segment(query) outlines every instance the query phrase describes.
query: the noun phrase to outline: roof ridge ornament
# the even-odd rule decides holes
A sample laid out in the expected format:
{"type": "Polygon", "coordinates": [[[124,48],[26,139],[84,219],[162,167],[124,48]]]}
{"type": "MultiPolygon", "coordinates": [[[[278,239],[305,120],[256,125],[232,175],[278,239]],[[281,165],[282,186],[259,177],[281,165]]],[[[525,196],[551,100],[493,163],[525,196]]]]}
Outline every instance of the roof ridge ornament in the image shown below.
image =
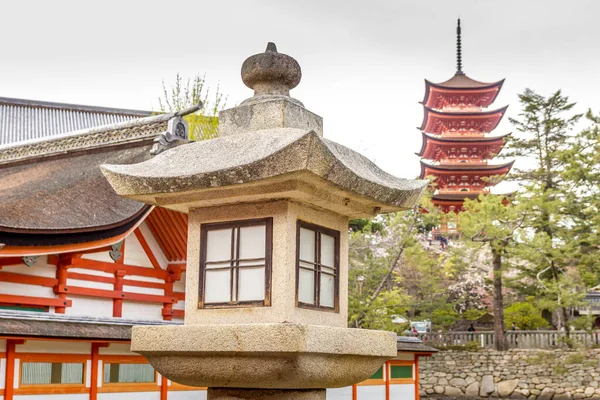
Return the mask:
{"type": "Polygon", "coordinates": [[[460,18],[458,18],[457,25],[456,34],[457,32],[457,70],[456,74],[463,75],[465,74],[462,70],[462,52],[461,35],[461,31],[460,18]]]}

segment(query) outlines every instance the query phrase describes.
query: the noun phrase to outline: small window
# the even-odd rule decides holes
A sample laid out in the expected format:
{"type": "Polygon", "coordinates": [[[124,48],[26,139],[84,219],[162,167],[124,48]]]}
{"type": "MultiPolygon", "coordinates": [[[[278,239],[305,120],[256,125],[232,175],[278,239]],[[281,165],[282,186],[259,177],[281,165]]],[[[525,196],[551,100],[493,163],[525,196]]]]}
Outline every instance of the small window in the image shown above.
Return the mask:
{"type": "Polygon", "coordinates": [[[200,267],[199,308],[220,307],[259,306],[270,306],[271,247],[272,249],[272,218],[262,219],[213,224],[204,224],[201,228],[201,263],[200,267]]]}
{"type": "Polygon", "coordinates": [[[390,370],[390,375],[391,379],[413,379],[413,366],[411,365],[391,365],[390,370]]]}
{"type": "Polygon", "coordinates": [[[298,221],[297,232],[297,305],[301,307],[327,309],[338,311],[339,273],[339,242],[340,236],[339,232],[319,226],[298,221]]]}
{"type": "Polygon", "coordinates": [[[21,373],[21,385],[34,385],[57,384],[83,384],[84,374],[84,363],[38,362],[23,362],[21,373]]]}
{"type": "Polygon", "coordinates": [[[156,374],[152,365],[148,364],[104,364],[104,383],[152,383],[156,382],[156,374]]]}

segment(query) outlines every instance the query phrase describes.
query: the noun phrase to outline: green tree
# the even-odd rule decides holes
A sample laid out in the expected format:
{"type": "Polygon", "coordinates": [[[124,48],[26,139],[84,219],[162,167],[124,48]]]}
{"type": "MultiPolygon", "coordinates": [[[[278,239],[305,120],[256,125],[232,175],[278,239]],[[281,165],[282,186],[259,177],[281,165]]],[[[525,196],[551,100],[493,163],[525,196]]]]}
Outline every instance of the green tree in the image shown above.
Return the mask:
{"type": "Polygon", "coordinates": [[[548,323],[541,315],[541,311],[532,303],[534,299],[531,298],[528,302],[516,302],[507,307],[504,311],[505,317],[505,328],[510,329],[513,323],[515,324],[518,329],[527,330],[534,330],[548,327],[548,323]]]}
{"type": "Polygon", "coordinates": [[[529,226],[532,231],[530,235],[522,237],[529,245],[523,247],[520,255],[526,261],[521,264],[524,275],[535,280],[537,294],[554,300],[560,309],[563,322],[568,336],[569,320],[567,294],[575,289],[569,284],[571,280],[564,277],[573,255],[573,247],[571,243],[572,225],[575,221],[566,212],[570,207],[569,201],[574,188],[566,173],[570,163],[569,154],[574,141],[572,129],[582,116],[573,112],[575,104],[559,91],[546,98],[527,88],[519,97],[521,112],[517,118],[510,120],[519,132],[510,139],[507,155],[519,157],[526,168],[516,169],[509,175],[523,184],[521,201],[530,214],[529,226]]]}
{"type": "Polygon", "coordinates": [[[200,110],[184,117],[190,128],[190,140],[203,140],[217,137],[218,133],[218,113],[225,108],[227,99],[220,91],[218,85],[213,95],[206,84],[205,75],[197,75],[191,79],[184,80],[178,73],[172,86],[168,88],[163,79],[163,91],[162,96],[158,98],[159,106],[161,112],[173,112],[182,110],[196,105],[202,102],[203,106],[200,110]]]}
{"type": "Polygon", "coordinates": [[[460,217],[459,229],[464,235],[466,242],[478,246],[487,246],[491,254],[491,263],[493,274],[493,306],[495,341],[494,346],[496,350],[506,350],[508,346],[504,332],[503,278],[503,274],[506,269],[506,260],[511,249],[515,244],[515,239],[519,229],[524,225],[526,213],[519,207],[507,201],[506,197],[490,194],[481,196],[476,200],[466,200],[464,204],[465,210],[460,217]]]}

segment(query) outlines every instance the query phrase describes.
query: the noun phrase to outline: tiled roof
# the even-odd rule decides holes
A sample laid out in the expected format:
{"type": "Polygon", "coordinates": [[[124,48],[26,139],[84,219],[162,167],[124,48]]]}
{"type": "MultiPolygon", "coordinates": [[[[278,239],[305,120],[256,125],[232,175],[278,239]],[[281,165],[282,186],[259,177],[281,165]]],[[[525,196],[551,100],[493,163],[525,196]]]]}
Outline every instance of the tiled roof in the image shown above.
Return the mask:
{"type": "Polygon", "coordinates": [[[0,97],[0,145],[42,139],[66,133],[99,126],[123,122],[133,119],[151,116],[151,111],[143,111],[79,105],[17,99],[0,97]]]}

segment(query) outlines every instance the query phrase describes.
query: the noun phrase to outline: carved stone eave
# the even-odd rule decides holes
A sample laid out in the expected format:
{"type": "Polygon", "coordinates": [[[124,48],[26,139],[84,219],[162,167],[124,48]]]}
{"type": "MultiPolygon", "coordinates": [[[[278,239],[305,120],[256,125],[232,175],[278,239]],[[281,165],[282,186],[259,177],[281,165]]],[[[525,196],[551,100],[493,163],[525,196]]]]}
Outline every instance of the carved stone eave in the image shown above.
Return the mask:
{"type": "Polygon", "coordinates": [[[285,128],[252,132],[242,135],[234,135],[195,143],[170,150],[147,161],[133,165],[103,165],[103,172],[117,193],[130,198],[184,212],[191,208],[271,199],[294,198],[322,208],[334,210],[340,214],[355,217],[402,210],[413,207],[426,187],[427,182],[401,179],[386,173],[362,155],[336,143],[322,138],[313,131],[285,128]]]}

